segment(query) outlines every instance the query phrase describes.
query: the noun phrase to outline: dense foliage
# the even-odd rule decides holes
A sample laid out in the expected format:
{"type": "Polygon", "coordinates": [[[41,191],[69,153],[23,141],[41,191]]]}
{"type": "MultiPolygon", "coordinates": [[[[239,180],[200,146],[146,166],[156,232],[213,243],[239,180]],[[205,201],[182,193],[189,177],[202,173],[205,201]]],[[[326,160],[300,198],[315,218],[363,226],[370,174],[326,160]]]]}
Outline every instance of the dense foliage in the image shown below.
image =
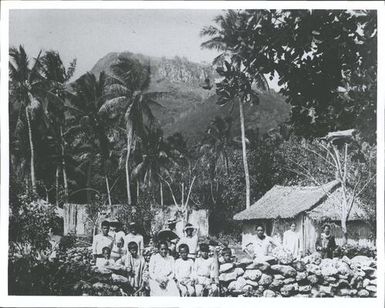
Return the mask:
{"type": "Polygon", "coordinates": [[[10,204],[9,231],[10,249],[19,252],[26,250],[33,255],[37,250],[45,249],[49,246],[48,237],[48,233],[50,228],[54,229],[57,233],[60,229],[60,222],[57,218],[54,206],[43,200],[34,200],[33,196],[23,194],[13,181],[11,183],[10,204]]]}
{"type": "MultiPolygon", "coordinates": [[[[22,46],[10,49],[10,140],[11,174],[17,183],[38,197],[60,206],[66,201],[89,204],[91,216],[96,217],[100,208],[112,204],[124,204],[126,209],[122,215],[138,221],[149,234],[148,221],[152,218],[151,205],[185,204],[191,207],[210,209],[211,232],[233,232],[236,228],[231,217],[246,206],[244,162],[249,164],[250,198],[252,204],[275,185],[314,184],[327,182],[335,178],[335,172],[326,161],[328,157],[319,146],[318,138],[332,130],[354,128],[359,132],[356,142],[349,149],[349,186],[353,187],[362,180],[361,198],[372,218],[375,218],[375,181],[365,187],[365,180],[375,176],[376,100],[376,14],[371,11],[279,11],[243,10],[225,12],[214,20],[216,25],[206,27],[201,33],[209,39],[201,46],[220,50],[222,55],[215,60],[217,72],[222,79],[216,86],[217,95],[206,102],[232,105],[238,97],[245,106],[249,104],[257,104],[262,92],[268,89],[266,79],[278,76],[281,92],[292,109],[289,123],[271,130],[266,134],[260,134],[258,124],[245,122],[242,138],[234,137],[234,129],[240,126],[242,114],[239,110],[213,118],[201,141],[192,145],[182,134],[166,135],[154,116],[153,108],[167,112],[173,112],[157,104],[157,98],[164,97],[168,93],[149,91],[151,67],[138,60],[127,57],[118,58],[106,73],[102,71],[98,76],[88,73],[69,83],[76,66],[76,60],[65,68],[57,52],[47,51],[30,60],[22,46]]],[[[31,200],[17,200],[14,209],[27,208],[31,200]]]]}
{"type": "Polygon", "coordinates": [[[210,26],[205,28],[201,34],[212,37],[201,46],[224,50],[218,72],[224,79],[217,85],[217,91],[222,100],[231,99],[237,93],[243,97],[253,95],[253,83],[261,84],[261,74],[272,79],[277,75],[279,79],[280,91],[292,107],[291,114],[291,123],[296,134],[306,137],[322,136],[330,131],[353,128],[359,129],[367,141],[375,143],[376,112],[377,22],[376,11],[307,10],[247,10],[245,11],[230,11],[216,19],[218,26],[210,26]],[[363,117],[368,121],[360,121],[363,117]]]}

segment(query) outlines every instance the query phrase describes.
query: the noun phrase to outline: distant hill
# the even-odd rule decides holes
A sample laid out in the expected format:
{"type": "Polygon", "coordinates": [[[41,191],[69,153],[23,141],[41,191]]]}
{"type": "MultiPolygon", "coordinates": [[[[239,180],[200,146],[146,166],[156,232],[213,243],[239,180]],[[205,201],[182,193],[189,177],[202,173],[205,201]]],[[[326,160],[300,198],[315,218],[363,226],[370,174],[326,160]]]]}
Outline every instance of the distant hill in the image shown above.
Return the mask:
{"type": "MultiPolygon", "coordinates": [[[[217,98],[215,91],[215,86],[210,90],[205,90],[200,86],[207,77],[213,82],[217,76],[214,68],[210,65],[199,64],[191,62],[184,58],[177,57],[173,59],[159,58],[126,52],[121,53],[109,53],[98,61],[92,69],[91,72],[98,76],[101,71],[110,72],[110,66],[117,61],[119,57],[124,57],[138,59],[141,63],[151,65],[151,78],[150,91],[162,91],[170,93],[166,97],[158,101],[164,108],[155,107],[153,111],[163,129],[166,137],[180,131],[191,145],[200,141],[209,123],[217,116],[227,116],[230,111],[230,106],[221,107],[216,104],[217,98]]],[[[245,106],[246,129],[258,128],[261,134],[288,120],[290,109],[282,96],[272,91],[260,94],[260,104],[256,106],[245,106]]],[[[234,136],[239,135],[239,109],[235,107],[233,111],[234,125],[233,132],[234,136]]]]}

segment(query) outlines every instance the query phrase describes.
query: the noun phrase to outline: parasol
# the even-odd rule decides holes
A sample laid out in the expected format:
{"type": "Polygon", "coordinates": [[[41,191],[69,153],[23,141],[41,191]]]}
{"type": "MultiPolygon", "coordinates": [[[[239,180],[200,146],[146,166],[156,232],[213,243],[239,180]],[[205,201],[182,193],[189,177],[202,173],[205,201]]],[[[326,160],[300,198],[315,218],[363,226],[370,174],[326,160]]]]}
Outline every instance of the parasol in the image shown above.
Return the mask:
{"type": "Polygon", "coordinates": [[[176,233],[169,229],[166,229],[159,231],[157,235],[157,241],[171,241],[177,239],[179,239],[179,237],[176,233]]]}

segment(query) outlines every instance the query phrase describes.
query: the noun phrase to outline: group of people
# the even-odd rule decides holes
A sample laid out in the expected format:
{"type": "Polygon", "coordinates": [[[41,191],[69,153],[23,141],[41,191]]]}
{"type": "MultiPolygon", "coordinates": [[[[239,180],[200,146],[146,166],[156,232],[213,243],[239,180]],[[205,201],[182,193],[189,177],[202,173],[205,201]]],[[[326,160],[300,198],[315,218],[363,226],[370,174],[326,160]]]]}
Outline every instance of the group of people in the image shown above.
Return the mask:
{"type": "Polygon", "coordinates": [[[209,255],[213,250],[208,243],[202,243],[198,246],[197,228],[188,223],[184,229],[184,235],[180,239],[175,232],[175,221],[170,221],[167,228],[158,232],[156,237],[157,247],[157,253],[151,255],[149,250],[144,249],[143,236],[138,233],[135,223],[130,223],[127,235],[121,229],[121,224],[117,221],[102,221],[101,226],[101,232],[93,237],[92,252],[95,264],[99,268],[115,267],[125,272],[133,295],[168,296],[217,296],[219,283],[218,276],[218,257],[209,255]],[[199,249],[199,257],[196,255],[199,249]]]}
{"type": "MultiPolygon", "coordinates": [[[[133,295],[168,296],[216,296],[220,293],[219,274],[219,269],[222,264],[234,262],[234,257],[231,249],[227,247],[223,248],[221,256],[217,254],[216,244],[204,243],[198,244],[197,228],[190,224],[186,224],[183,236],[179,238],[175,231],[175,221],[170,220],[167,228],[158,232],[155,238],[157,245],[157,253],[152,254],[149,250],[144,249],[143,236],[137,232],[136,224],[130,222],[127,235],[121,229],[121,224],[117,221],[103,221],[101,225],[102,232],[94,237],[92,248],[92,253],[97,267],[118,267],[126,274],[133,295]]],[[[284,232],[282,244],[266,234],[263,225],[258,225],[256,229],[256,235],[253,240],[245,246],[244,250],[253,258],[270,255],[273,246],[283,246],[286,250],[290,251],[295,258],[301,258],[300,241],[299,235],[296,229],[296,224],[292,223],[289,230],[284,232]]],[[[322,233],[316,245],[317,250],[321,252],[324,257],[333,258],[333,251],[336,247],[334,236],[330,234],[330,225],[325,225],[322,233]]]]}
{"type": "MultiPolygon", "coordinates": [[[[296,259],[300,258],[303,254],[301,250],[299,233],[296,230],[296,223],[293,222],[289,227],[291,228],[283,233],[283,237],[282,244],[275,239],[265,234],[264,226],[260,225],[257,226],[256,231],[257,236],[251,241],[245,245],[244,251],[254,258],[259,257],[268,256],[272,251],[273,247],[281,246],[282,247],[292,254],[292,256],[296,259]]],[[[337,246],[335,241],[335,237],[331,234],[331,230],[330,225],[326,224],[323,227],[323,231],[318,238],[315,244],[316,250],[320,252],[323,258],[333,258],[334,252],[337,246]]]]}

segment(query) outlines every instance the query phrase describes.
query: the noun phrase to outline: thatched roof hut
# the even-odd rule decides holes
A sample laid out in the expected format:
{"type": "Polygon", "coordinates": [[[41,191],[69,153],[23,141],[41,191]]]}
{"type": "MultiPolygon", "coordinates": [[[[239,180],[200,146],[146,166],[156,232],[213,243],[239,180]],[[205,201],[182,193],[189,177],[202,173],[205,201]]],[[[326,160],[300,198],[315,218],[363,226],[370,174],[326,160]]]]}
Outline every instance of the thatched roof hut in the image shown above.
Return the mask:
{"type": "MultiPolygon", "coordinates": [[[[265,226],[267,234],[282,237],[284,231],[288,230],[290,223],[296,222],[298,232],[300,232],[301,242],[304,250],[313,250],[315,242],[321,228],[321,224],[326,221],[332,224],[332,231],[336,236],[337,242],[342,241],[342,234],[340,226],[342,192],[339,181],[333,181],[321,186],[275,186],[249,208],[242,211],[234,216],[234,220],[243,221],[243,228],[242,241],[243,246],[247,245],[255,235],[255,231],[256,225],[261,224],[265,226]]],[[[367,239],[371,233],[369,225],[366,223],[368,216],[362,208],[362,203],[358,199],[353,206],[348,221],[348,226],[351,240],[367,239]]]]}
{"type": "Polygon", "coordinates": [[[274,219],[278,217],[283,218],[293,218],[300,213],[311,209],[320,203],[326,198],[328,193],[332,192],[340,184],[336,180],[323,186],[281,186],[277,185],[275,186],[249,208],[235,215],[234,220],[274,219]]]}

